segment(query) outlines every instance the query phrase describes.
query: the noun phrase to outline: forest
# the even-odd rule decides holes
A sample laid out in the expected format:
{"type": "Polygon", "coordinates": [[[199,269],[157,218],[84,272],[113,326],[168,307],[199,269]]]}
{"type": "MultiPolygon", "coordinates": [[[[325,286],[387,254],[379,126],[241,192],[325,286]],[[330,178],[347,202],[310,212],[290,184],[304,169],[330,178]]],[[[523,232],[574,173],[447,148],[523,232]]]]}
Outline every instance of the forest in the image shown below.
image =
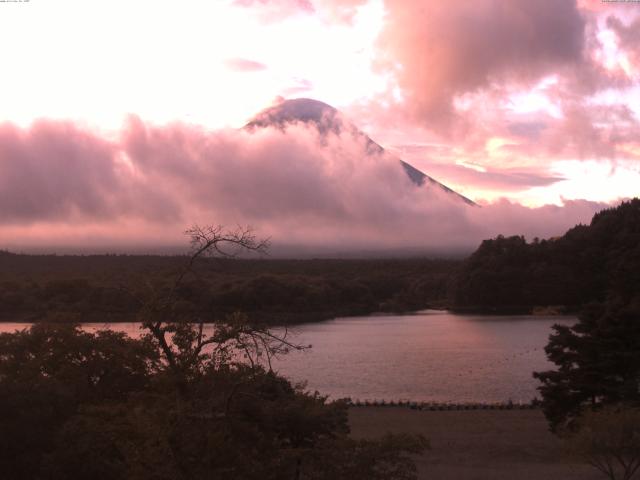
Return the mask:
{"type": "Polygon", "coordinates": [[[504,313],[527,313],[538,307],[554,306],[558,313],[574,313],[590,302],[601,302],[608,299],[626,303],[640,303],[640,199],[636,198],[596,214],[589,225],[577,225],[560,237],[543,240],[537,239],[527,242],[523,236],[501,237],[484,241],[474,253],[462,263],[452,279],[449,291],[449,305],[453,310],[504,313]]]}
{"type": "MultiPolygon", "coordinates": [[[[444,306],[451,272],[460,264],[458,260],[436,259],[284,260],[267,258],[260,259],[200,258],[193,276],[182,285],[179,294],[181,306],[210,321],[214,321],[236,311],[243,311],[253,319],[272,324],[285,324],[321,320],[339,316],[367,314],[373,312],[403,312],[425,308],[444,306]]],[[[188,260],[187,256],[96,255],[86,256],[18,255],[3,251],[0,255],[0,321],[48,321],[113,322],[134,320],[139,307],[138,297],[149,287],[158,288],[168,285],[188,260]]]]}
{"type": "MultiPolygon", "coordinates": [[[[479,313],[576,313],[589,302],[617,298],[623,302],[637,301],[640,288],[640,199],[635,199],[596,214],[589,225],[577,225],[560,237],[527,241],[523,236],[499,237],[483,241],[476,251],[466,259],[393,258],[385,259],[314,259],[308,260],[221,258],[201,258],[195,269],[195,275],[182,285],[178,294],[182,308],[208,321],[218,320],[235,311],[243,311],[252,318],[268,324],[287,324],[322,320],[340,316],[387,312],[400,313],[429,308],[440,308],[479,313]]],[[[39,321],[114,322],[134,320],[140,304],[137,299],[146,289],[166,286],[185,263],[187,256],[103,255],[74,256],[68,255],[23,255],[0,251],[0,321],[39,321]]]]}
{"type": "MultiPolygon", "coordinates": [[[[590,225],[577,225],[559,238],[527,240],[522,236],[498,237],[484,241],[468,259],[314,259],[310,260],[205,258],[199,261],[196,275],[182,286],[179,295],[182,306],[212,322],[235,311],[243,311],[255,319],[271,324],[284,324],[322,320],[338,316],[369,314],[375,312],[405,312],[428,308],[448,308],[459,311],[502,313],[529,313],[538,308],[552,307],[552,312],[561,313],[577,312],[586,303],[614,296],[630,302],[640,289],[640,200],[635,199],[594,215],[590,225]]],[[[156,288],[166,285],[187,260],[186,256],[102,255],[75,256],[67,255],[21,255],[3,251],[0,255],[0,321],[51,321],[60,320],[112,322],[133,320],[139,305],[135,298],[151,284],[156,288]]]]}

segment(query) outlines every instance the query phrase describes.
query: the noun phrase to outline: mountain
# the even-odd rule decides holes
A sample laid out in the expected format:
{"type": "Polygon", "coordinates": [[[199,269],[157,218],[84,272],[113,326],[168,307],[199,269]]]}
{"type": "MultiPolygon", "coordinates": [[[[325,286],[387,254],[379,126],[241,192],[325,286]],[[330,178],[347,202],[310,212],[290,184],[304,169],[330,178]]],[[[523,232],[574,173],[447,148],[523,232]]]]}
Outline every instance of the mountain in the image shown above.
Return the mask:
{"type": "MultiPolygon", "coordinates": [[[[378,144],[346,119],[337,109],[325,103],[316,100],[304,98],[286,100],[259,113],[244,127],[250,130],[267,127],[285,128],[289,124],[300,122],[314,125],[322,135],[331,132],[337,134],[348,133],[354,137],[363,138],[366,142],[368,153],[382,153],[386,150],[378,144]]],[[[454,195],[468,205],[476,206],[476,203],[451,189],[403,160],[394,156],[389,155],[398,161],[414,184],[419,187],[437,187],[452,195],[454,195]]]]}

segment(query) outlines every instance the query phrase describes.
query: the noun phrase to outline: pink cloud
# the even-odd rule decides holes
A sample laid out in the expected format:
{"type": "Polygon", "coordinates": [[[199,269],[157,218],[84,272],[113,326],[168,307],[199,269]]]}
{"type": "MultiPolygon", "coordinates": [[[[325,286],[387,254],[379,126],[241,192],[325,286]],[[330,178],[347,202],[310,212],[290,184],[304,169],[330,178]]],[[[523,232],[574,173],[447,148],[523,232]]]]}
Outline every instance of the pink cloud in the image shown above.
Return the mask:
{"type": "Polygon", "coordinates": [[[640,68],[637,27],[640,16],[629,5],[607,4],[607,8],[601,8],[593,2],[558,1],[516,2],[509,0],[481,0],[477,2],[448,4],[436,1],[385,0],[387,15],[377,46],[378,51],[377,68],[393,79],[389,91],[353,109],[392,143],[427,141],[446,145],[437,155],[447,157],[450,163],[465,157],[496,168],[529,169],[538,161],[540,171],[545,171],[554,160],[565,158],[596,158],[611,159],[633,156],[639,147],[640,129],[637,115],[625,103],[625,91],[637,84],[627,69],[607,67],[600,34],[605,26],[616,33],[620,50],[627,55],[635,72],[640,68]],[[516,140],[500,150],[510,157],[490,158],[485,150],[487,142],[497,136],[516,140]],[[592,100],[595,95],[607,91],[619,91],[621,100],[616,104],[600,104],[592,100]],[[531,97],[524,112],[513,108],[514,94],[531,97]],[[404,134],[403,138],[392,138],[394,130],[404,134]]]}
{"type": "Polygon", "coordinates": [[[6,123],[0,126],[0,217],[2,224],[24,224],[44,220],[66,222],[115,219],[125,213],[158,220],[166,220],[178,216],[177,205],[167,202],[144,181],[137,180],[120,160],[120,152],[116,145],[68,122],[38,121],[26,131],[6,123]]]}
{"type": "Polygon", "coordinates": [[[352,24],[355,16],[357,12],[357,8],[367,3],[367,0],[319,0],[317,3],[322,10],[325,17],[334,22],[349,24],[352,24]]]}
{"type": "Polygon", "coordinates": [[[249,72],[262,71],[267,69],[267,66],[265,64],[255,61],[247,59],[241,58],[230,58],[225,61],[225,65],[231,70],[241,72],[249,72]]]}
{"type": "Polygon", "coordinates": [[[606,25],[615,32],[622,50],[628,53],[636,69],[640,72],[640,14],[636,13],[635,17],[629,21],[625,22],[621,20],[618,16],[612,15],[607,16],[606,25]]]}
{"type": "Polygon", "coordinates": [[[23,130],[6,124],[0,131],[0,219],[0,247],[101,246],[135,245],[137,250],[162,245],[181,245],[181,232],[192,223],[251,224],[261,236],[270,236],[275,246],[291,245],[344,251],[405,248],[434,249],[472,249],[482,239],[502,233],[545,237],[559,234],[577,222],[585,222],[603,205],[585,201],[567,202],[565,207],[528,208],[505,201],[482,207],[471,207],[438,188],[415,187],[395,157],[371,150],[365,139],[348,131],[319,133],[314,127],[300,123],[283,128],[212,131],[186,125],[150,126],[134,116],[122,131],[119,141],[110,142],[93,133],[68,123],[44,122],[23,130]]]}
{"type": "Polygon", "coordinates": [[[357,8],[367,3],[368,0],[254,0],[235,0],[234,4],[241,7],[250,8],[259,14],[262,19],[267,22],[279,21],[289,17],[301,14],[319,14],[323,19],[333,23],[352,24],[355,16],[357,12],[357,8]]]}
{"type": "Polygon", "coordinates": [[[295,96],[308,92],[313,89],[313,85],[311,81],[307,79],[295,79],[294,84],[282,90],[281,92],[284,97],[295,96]]]}
{"type": "Polygon", "coordinates": [[[561,67],[582,62],[585,23],[572,0],[545,0],[533,2],[515,2],[511,0],[486,0],[448,3],[439,1],[414,2],[409,0],[386,0],[388,15],[379,43],[381,53],[379,61],[380,68],[392,72],[403,95],[402,105],[413,118],[434,128],[451,122],[456,113],[453,102],[456,96],[493,87],[502,83],[519,82],[526,86],[561,67]]]}
{"type": "Polygon", "coordinates": [[[300,14],[310,14],[315,12],[315,8],[310,0],[236,0],[232,3],[239,7],[248,8],[257,13],[263,21],[269,23],[283,20],[288,17],[300,14]]]}
{"type": "Polygon", "coordinates": [[[503,192],[517,192],[533,187],[548,186],[566,179],[563,177],[548,173],[539,168],[534,169],[516,168],[499,168],[479,166],[475,170],[472,163],[467,166],[456,164],[429,162],[424,162],[421,166],[437,178],[445,179],[458,185],[466,185],[476,189],[485,189],[503,192]]]}

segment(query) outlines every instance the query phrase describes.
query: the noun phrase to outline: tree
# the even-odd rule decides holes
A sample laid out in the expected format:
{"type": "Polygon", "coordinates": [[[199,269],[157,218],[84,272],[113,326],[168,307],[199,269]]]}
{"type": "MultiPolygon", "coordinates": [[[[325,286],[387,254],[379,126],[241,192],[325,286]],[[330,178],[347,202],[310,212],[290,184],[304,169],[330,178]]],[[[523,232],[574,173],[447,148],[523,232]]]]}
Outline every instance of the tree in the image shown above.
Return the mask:
{"type": "Polygon", "coordinates": [[[241,249],[263,252],[267,242],[258,241],[246,228],[230,232],[220,228],[195,228],[188,231],[194,251],[172,285],[149,288],[136,293],[144,335],[138,340],[107,331],[88,334],[77,325],[36,325],[25,331],[0,335],[0,424],[3,434],[0,440],[0,469],[11,479],[42,479],[57,480],[81,478],[134,480],[152,478],[160,480],[239,479],[350,479],[415,478],[415,466],[408,455],[421,452],[427,445],[422,437],[392,436],[376,441],[356,441],[348,438],[347,405],[344,401],[329,402],[327,397],[294,385],[272,370],[272,357],[302,347],[288,340],[286,330],[278,335],[237,312],[209,327],[195,308],[182,304],[178,293],[188,276],[195,276],[200,258],[209,254],[234,257],[241,249]]]}
{"type": "Polygon", "coordinates": [[[212,333],[206,334],[203,319],[192,309],[183,307],[180,301],[179,292],[188,276],[196,276],[196,264],[201,257],[210,256],[221,258],[234,258],[242,252],[266,253],[268,240],[258,240],[250,228],[239,228],[229,232],[221,226],[203,227],[195,226],[185,232],[190,237],[192,252],[184,268],[180,272],[169,289],[151,289],[141,303],[139,318],[143,328],[148,332],[145,338],[156,344],[167,367],[180,392],[184,393],[191,376],[201,374],[208,368],[226,365],[233,361],[235,355],[239,353],[255,368],[264,357],[270,372],[272,368],[271,359],[274,355],[286,353],[291,349],[300,350],[304,347],[288,341],[286,328],[282,335],[275,335],[266,327],[250,323],[246,316],[238,313],[227,316],[225,320],[215,324],[212,333]]]}
{"type": "Polygon", "coordinates": [[[623,306],[610,302],[605,304],[594,304],[584,310],[577,324],[570,326],[554,325],[554,330],[545,349],[547,356],[558,368],[553,370],[532,374],[543,383],[539,388],[543,398],[542,407],[553,432],[568,426],[587,408],[596,408],[609,404],[625,403],[633,405],[640,404],[640,309],[633,305],[623,306]]]}
{"type": "Polygon", "coordinates": [[[640,467],[640,410],[617,405],[606,407],[598,411],[588,410],[580,420],[580,429],[568,438],[571,451],[601,472],[611,480],[631,480],[640,467]]]}
{"type": "Polygon", "coordinates": [[[577,225],[560,237],[528,243],[520,236],[506,237],[500,236],[491,240],[485,240],[473,254],[464,261],[452,283],[450,297],[455,307],[502,311],[513,309],[525,312],[536,306],[563,305],[569,310],[577,310],[592,301],[602,302],[613,297],[624,303],[640,302],[640,198],[634,198],[613,208],[604,210],[594,215],[590,225],[577,225]]]}
{"type": "Polygon", "coordinates": [[[30,328],[11,334],[0,334],[0,461],[0,471],[11,473],[17,479],[37,479],[43,456],[53,448],[58,430],[73,417],[81,406],[124,401],[134,392],[140,392],[150,387],[152,375],[157,369],[159,356],[153,345],[146,340],[133,340],[118,332],[108,331],[90,333],[73,324],[35,324],[30,328]]]}

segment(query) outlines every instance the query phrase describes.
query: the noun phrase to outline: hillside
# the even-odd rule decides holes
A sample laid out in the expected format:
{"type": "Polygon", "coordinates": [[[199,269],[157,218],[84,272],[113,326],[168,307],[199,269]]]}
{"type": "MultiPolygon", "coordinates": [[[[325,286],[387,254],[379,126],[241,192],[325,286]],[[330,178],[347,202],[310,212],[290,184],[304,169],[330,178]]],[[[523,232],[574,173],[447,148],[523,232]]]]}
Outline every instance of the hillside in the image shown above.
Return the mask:
{"type": "Polygon", "coordinates": [[[456,310],[528,312],[536,307],[559,306],[562,311],[574,311],[587,302],[609,300],[625,302],[640,302],[640,199],[636,198],[596,214],[589,225],[579,225],[566,232],[562,237],[528,242],[522,236],[502,237],[483,241],[479,247],[461,266],[455,277],[450,290],[450,300],[456,310]]]}

